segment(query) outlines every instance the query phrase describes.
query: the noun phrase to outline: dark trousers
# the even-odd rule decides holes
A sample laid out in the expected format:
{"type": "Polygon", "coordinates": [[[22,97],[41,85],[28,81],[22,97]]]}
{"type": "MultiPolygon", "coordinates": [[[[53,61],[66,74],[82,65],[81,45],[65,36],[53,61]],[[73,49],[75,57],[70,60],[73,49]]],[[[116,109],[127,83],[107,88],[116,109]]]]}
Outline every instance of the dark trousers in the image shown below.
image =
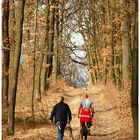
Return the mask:
{"type": "Polygon", "coordinates": [[[56,125],[58,129],[58,140],[63,140],[64,132],[64,130],[66,126],[66,122],[62,121],[57,121],[56,125]]]}
{"type": "Polygon", "coordinates": [[[80,131],[81,135],[81,139],[84,140],[82,139],[87,140],[87,136],[90,134],[90,130],[91,124],[90,122],[83,122],[81,123],[82,127],[80,131]]]}

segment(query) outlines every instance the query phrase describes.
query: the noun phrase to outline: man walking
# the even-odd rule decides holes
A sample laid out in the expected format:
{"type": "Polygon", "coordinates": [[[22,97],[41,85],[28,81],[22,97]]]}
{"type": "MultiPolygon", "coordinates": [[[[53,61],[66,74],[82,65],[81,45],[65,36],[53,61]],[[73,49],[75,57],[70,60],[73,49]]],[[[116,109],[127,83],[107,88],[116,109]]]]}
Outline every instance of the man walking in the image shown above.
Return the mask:
{"type": "Polygon", "coordinates": [[[59,97],[59,103],[58,103],[53,107],[50,118],[51,122],[53,122],[53,118],[55,118],[55,123],[58,129],[58,140],[63,140],[64,132],[64,130],[66,126],[67,122],[70,122],[72,118],[71,113],[71,111],[68,105],[69,104],[64,103],[64,97],[59,97]]]}

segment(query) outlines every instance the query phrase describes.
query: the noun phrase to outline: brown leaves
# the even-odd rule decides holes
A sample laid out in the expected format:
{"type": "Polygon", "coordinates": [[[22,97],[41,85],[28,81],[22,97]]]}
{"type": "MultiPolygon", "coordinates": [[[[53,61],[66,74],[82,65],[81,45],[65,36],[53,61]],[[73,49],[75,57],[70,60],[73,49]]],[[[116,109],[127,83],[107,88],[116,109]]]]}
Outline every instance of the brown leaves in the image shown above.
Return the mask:
{"type": "Polygon", "coordinates": [[[26,46],[22,48],[22,51],[25,53],[27,53],[31,51],[31,47],[30,46],[26,46]]]}
{"type": "Polygon", "coordinates": [[[28,63],[32,61],[33,61],[33,56],[28,56],[28,54],[25,58],[25,62],[28,63]]]}

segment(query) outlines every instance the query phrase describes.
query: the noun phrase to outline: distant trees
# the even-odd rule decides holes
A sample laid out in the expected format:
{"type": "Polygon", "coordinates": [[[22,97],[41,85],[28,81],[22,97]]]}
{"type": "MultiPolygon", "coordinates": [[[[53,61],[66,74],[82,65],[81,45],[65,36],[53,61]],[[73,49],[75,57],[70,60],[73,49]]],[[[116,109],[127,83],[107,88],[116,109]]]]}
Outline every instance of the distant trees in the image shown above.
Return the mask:
{"type": "MultiPolygon", "coordinates": [[[[102,83],[106,84],[111,81],[115,85],[120,88],[127,88],[130,84],[131,79],[130,77],[132,68],[131,63],[132,59],[131,58],[132,52],[131,52],[133,45],[133,40],[134,30],[131,29],[134,27],[134,7],[135,3],[131,1],[113,1],[107,0],[103,2],[94,0],[92,1],[77,1],[73,4],[74,3],[69,2],[73,7],[73,9],[77,9],[74,5],[76,3],[80,3],[79,8],[74,17],[68,17],[74,22],[71,27],[70,23],[66,28],[74,32],[80,32],[83,37],[84,43],[84,49],[87,54],[88,69],[89,77],[89,84],[94,85],[97,83],[102,83]],[[75,24],[74,31],[72,27],[75,24]],[[122,9],[121,11],[118,9],[122,9]]],[[[73,10],[71,9],[69,12],[73,10]]]]}

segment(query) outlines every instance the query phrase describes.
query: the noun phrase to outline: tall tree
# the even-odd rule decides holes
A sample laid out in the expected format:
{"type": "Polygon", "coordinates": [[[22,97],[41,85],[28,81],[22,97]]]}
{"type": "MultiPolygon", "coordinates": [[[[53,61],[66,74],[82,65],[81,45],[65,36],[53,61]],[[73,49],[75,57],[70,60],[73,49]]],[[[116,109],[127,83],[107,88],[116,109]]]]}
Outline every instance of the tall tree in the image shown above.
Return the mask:
{"type": "Polygon", "coordinates": [[[56,4],[55,17],[54,32],[54,58],[53,63],[54,61],[53,66],[53,73],[52,71],[53,81],[55,85],[57,81],[58,71],[59,64],[58,63],[59,49],[59,15],[58,2],[56,4]]]}
{"type": "Polygon", "coordinates": [[[33,91],[35,96],[38,101],[42,100],[41,99],[40,84],[40,68],[41,66],[39,65],[40,61],[40,54],[37,54],[38,49],[39,45],[38,45],[39,43],[37,34],[38,32],[37,33],[38,29],[38,23],[37,25],[38,19],[38,0],[36,0],[35,3],[35,18],[34,33],[34,65],[33,80],[33,91]]]}
{"type": "MultiPolygon", "coordinates": [[[[41,92],[44,93],[45,93],[45,92],[47,88],[47,81],[46,83],[47,79],[47,64],[46,66],[47,62],[47,54],[43,54],[42,56],[43,58],[42,59],[42,63],[41,78],[41,92]]],[[[48,49],[48,39],[49,33],[48,35],[49,31],[49,14],[50,10],[49,12],[50,7],[49,4],[49,0],[45,0],[45,4],[46,6],[45,11],[45,15],[46,19],[45,20],[46,25],[45,32],[46,30],[44,41],[44,49],[46,50],[45,53],[47,53],[48,49]]]]}
{"type": "Polygon", "coordinates": [[[3,49],[3,55],[2,70],[2,81],[3,79],[2,85],[3,101],[3,106],[4,104],[5,108],[8,108],[8,89],[9,79],[8,75],[9,67],[10,51],[9,48],[10,50],[9,45],[9,0],[4,0],[2,5],[3,9],[2,22],[2,33],[3,49]]]}
{"type": "MultiPolygon", "coordinates": [[[[35,77],[38,77],[36,75],[37,67],[36,69],[37,64],[35,63],[37,63],[36,56],[36,50],[37,46],[36,48],[37,40],[37,20],[38,6],[38,0],[36,0],[35,3],[35,10],[34,14],[35,12],[34,17],[35,21],[34,28],[34,35],[33,42],[34,40],[33,53],[33,83],[32,98],[32,106],[31,104],[32,112],[32,116],[34,120],[34,97],[36,97],[38,101],[39,99],[40,101],[41,97],[40,94],[37,89],[39,88],[37,87],[36,86],[36,79],[39,80],[35,77]]],[[[37,82],[38,84],[38,81],[37,82]]]]}
{"type": "MultiPolygon", "coordinates": [[[[53,67],[53,61],[54,47],[54,30],[55,16],[55,9],[56,5],[55,0],[51,0],[50,2],[49,17],[49,23],[48,27],[49,25],[48,38],[48,47],[47,51],[48,49],[47,54],[48,52],[47,57],[47,66],[48,64],[47,69],[45,76],[46,76],[45,79],[49,79],[52,73],[53,67]]],[[[48,84],[50,83],[45,83],[48,84]]]]}
{"type": "MultiPolygon", "coordinates": [[[[13,65],[12,62],[13,64],[13,57],[15,52],[14,48],[15,50],[15,28],[16,24],[15,26],[16,21],[15,16],[15,1],[14,0],[10,0],[9,3],[9,40],[10,38],[9,42],[11,51],[10,52],[10,62],[9,69],[9,73],[11,73],[13,65]]],[[[10,77],[9,80],[9,86],[10,86],[11,81],[12,82],[10,77]]],[[[11,76],[10,74],[9,77],[11,76]]],[[[7,87],[9,88],[11,88],[9,87],[7,87]]]]}
{"type": "Polygon", "coordinates": [[[22,1],[18,1],[18,9],[16,17],[16,32],[17,30],[15,41],[16,39],[14,52],[13,59],[12,58],[13,62],[12,65],[13,63],[13,65],[10,78],[12,79],[9,79],[13,82],[10,83],[9,90],[9,100],[8,117],[8,128],[9,134],[14,134],[14,126],[15,110],[16,97],[17,83],[18,77],[18,73],[20,58],[21,50],[22,38],[23,22],[24,14],[24,10],[25,0],[20,0],[22,1]]]}
{"type": "Polygon", "coordinates": [[[127,0],[121,0],[122,8],[122,15],[123,19],[121,24],[122,36],[122,48],[123,56],[122,60],[123,58],[122,62],[123,78],[123,83],[125,89],[127,84],[127,83],[129,79],[129,72],[128,68],[129,62],[129,48],[128,33],[128,24],[127,9],[128,9],[127,6],[127,0]]]}
{"type": "Polygon", "coordinates": [[[52,65],[53,67],[52,63],[53,59],[53,53],[52,55],[54,48],[54,24],[55,18],[54,20],[55,14],[55,8],[56,4],[55,6],[55,0],[51,0],[50,5],[51,3],[50,8],[49,23],[49,38],[48,43],[49,41],[48,51],[49,53],[47,58],[47,62],[49,65],[48,69],[48,73],[47,77],[49,78],[52,72],[52,65]]]}
{"type": "Polygon", "coordinates": [[[138,0],[135,0],[135,21],[134,36],[134,46],[132,54],[133,54],[132,57],[132,72],[131,87],[131,99],[132,115],[133,119],[134,131],[133,129],[134,134],[134,138],[132,139],[137,140],[138,140],[138,0]]]}

